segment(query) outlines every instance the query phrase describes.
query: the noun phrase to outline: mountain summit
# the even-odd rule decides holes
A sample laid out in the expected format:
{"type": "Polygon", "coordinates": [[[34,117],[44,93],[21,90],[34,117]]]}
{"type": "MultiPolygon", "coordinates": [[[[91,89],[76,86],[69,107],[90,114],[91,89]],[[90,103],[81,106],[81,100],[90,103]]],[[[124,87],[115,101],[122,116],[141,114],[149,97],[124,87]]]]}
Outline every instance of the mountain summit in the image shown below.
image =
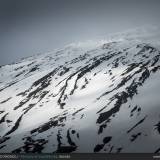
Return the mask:
{"type": "Polygon", "coordinates": [[[97,43],[91,47],[87,47],[82,43],[78,45],[73,44],[51,53],[41,54],[25,58],[16,63],[5,65],[0,67],[0,153],[45,153],[96,152],[114,153],[125,152],[133,153],[142,152],[156,153],[160,152],[160,146],[159,142],[160,136],[160,76],[160,50],[159,43],[160,38],[159,33],[151,32],[142,32],[141,36],[137,36],[136,32],[114,36],[108,41],[97,43]]]}

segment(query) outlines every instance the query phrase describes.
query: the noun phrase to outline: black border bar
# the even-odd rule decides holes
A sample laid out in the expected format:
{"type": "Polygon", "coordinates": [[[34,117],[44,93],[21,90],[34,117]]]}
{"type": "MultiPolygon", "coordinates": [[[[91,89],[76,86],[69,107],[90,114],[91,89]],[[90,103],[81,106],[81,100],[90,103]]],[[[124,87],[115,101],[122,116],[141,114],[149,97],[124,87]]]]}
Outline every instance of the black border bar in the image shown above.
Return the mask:
{"type": "Polygon", "coordinates": [[[41,160],[160,160],[160,154],[144,153],[120,153],[116,154],[98,153],[77,153],[67,154],[69,153],[63,154],[27,154],[16,154],[4,153],[0,153],[0,160],[36,160],[36,159],[41,160]]]}

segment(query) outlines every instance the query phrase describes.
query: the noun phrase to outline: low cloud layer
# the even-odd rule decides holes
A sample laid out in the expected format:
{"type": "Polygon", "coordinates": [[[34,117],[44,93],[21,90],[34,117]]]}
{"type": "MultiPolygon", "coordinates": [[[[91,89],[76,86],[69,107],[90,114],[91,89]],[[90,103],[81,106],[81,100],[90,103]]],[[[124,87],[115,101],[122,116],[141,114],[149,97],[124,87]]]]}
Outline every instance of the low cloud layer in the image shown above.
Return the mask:
{"type": "Polygon", "coordinates": [[[159,9],[160,7],[160,0],[152,0],[154,1],[146,0],[133,1],[123,0],[116,1],[114,0],[84,0],[80,1],[70,0],[52,0],[54,1],[46,0],[34,0],[36,1],[29,0],[25,1],[19,0],[9,1],[11,0],[4,0],[0,2],[0,57],[0,65],[7,64],[17,60],[17,59],[28,56],[38,53],[45,53],[53,50],[57,48],[61,48],[66,45],[72,43],[82,42],[88,40],[94,41],[95,39],[100,38],[104,39],[108,35],[117,32],[121,32],[133,28],[152,24],[155,25],[159,25],[159,21],[160,13],[159,9]]]}

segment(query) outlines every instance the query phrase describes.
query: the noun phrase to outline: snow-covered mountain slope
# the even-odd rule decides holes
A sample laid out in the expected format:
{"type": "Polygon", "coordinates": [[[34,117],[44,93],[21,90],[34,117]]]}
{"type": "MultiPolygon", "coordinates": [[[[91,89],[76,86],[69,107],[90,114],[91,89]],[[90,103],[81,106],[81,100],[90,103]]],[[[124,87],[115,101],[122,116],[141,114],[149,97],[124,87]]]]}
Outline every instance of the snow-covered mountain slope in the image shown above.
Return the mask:
{"type": "Polygon", "coordinates": [[[10,152],[17,153],[52,153],[56,152],[60,153],[79,152],[104,152],[108,153],[127,152],[143,152],[158,153],[160,150],[160,86],[160,50],[157,44],[140,39],[130,39],[108,42],[89,49],[85,47],[72,45],[52,53],[42,54],[26,58],[17,63],[1,66],[0,71],[0,153],[10,152]]]}

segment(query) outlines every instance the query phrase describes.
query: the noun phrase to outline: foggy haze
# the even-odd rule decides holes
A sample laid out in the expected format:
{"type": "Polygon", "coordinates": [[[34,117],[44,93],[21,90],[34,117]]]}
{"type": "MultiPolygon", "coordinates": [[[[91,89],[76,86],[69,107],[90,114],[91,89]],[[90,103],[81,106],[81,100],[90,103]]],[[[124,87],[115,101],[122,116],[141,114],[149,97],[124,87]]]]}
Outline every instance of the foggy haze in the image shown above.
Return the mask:
{"type": "Polygon", "coordinates": [[[15,61],[23,57],[26,57],[34,54],[41,53],[45,53],[49,51],[53,51],[54,49],[61,48],[66,45],[74,42],[75,43],[81,41],[89,40],[93,40],[100,37],[105,37],[109,34],[124,31],[132,28],[139,27],[152,24],[153,25],[159,25],[160,21],[159,22],[160,12],[159,10],[160,6],[160,1],[158,0],[96,0],[34,0],[16,0],[12,1],[8,0],[1,0],[0,3],[0,65],[7,64],[15,61]]]}

